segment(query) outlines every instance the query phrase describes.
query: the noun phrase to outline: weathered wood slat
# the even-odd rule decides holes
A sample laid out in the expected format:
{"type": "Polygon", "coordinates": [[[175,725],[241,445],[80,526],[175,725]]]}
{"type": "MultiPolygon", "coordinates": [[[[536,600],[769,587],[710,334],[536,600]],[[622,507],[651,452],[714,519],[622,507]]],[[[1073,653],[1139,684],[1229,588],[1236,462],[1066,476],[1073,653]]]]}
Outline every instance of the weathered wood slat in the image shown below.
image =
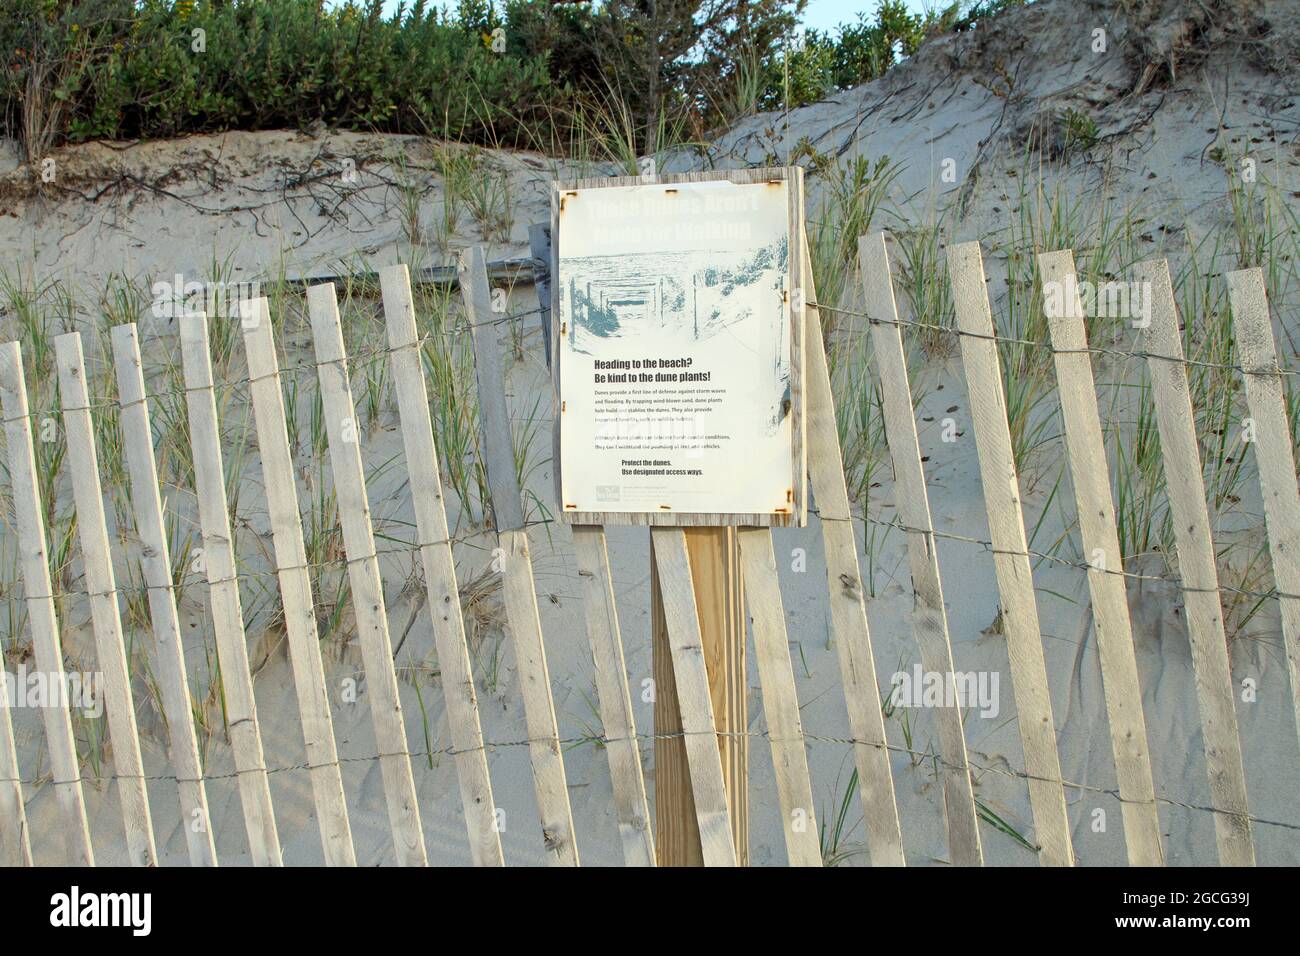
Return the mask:
{"type": "Polygon", "coordinates": [[[589,637],[594,660],[596,688],[611,774],[613,795],[625,860],[628,866],[655,866],[655,855],[646,790],[635,728],[620,629],[604,530],[601,526],[575,525],[572,529],[575,558],[581,583],[589,637]]]}
{"type": "Polygon", "coordinates": [[[506,400],[504,376],[501,368],[499,326],[491,307],[491,296],[481,247],[475,246],[461,255],[461,282],[467,322],[472,331],[482,443],[496,529],[503,562],[502,571],[507,621],[515,651],[529,739],[529,749],[543,839],[553,864],[575,865],[579,864],[567,787],[540,622],[506,400]]]}
{"type": "Polygon", "coordinates": [[[267,299],[260,298],[243,303],[242,326],[266,503],[272,529],[273,544],[290,659],[314,799],[326,863],[331,866],[356,866],[356,861],[339,762],[315,612],[291,452],[289,446],[278,359],[267,299]]]}
{"type": "MultiPolygon", "coordinates": [[[[749,866],[749,721],[748,716],[744,589],[738,545],[734,527],[687,527],[683,529],[709,690],[737,866],[749,866]]],[[[705,865],[691,781],[689,755],[681,721],[681,705],[674,675],[670,635],[663,600],[663,585],[658,572],[651,535],[650,611],[653,693],[654,828],[657,866],[693,867],[705,865]]]]}
{"type": "Polygon", "coordinates": [[[706,866],[735,866],[737,859],[730,821],[707,672],[684,532],[678,528],[652,528],[653,547],[662,593],[674,676],[680,707],[681,723],[697,816],[703,861],[706,866]]]}
{"type": "MultiPolygon", "coordinates": [[[[529,228],[529,244],[532,257],[534,285],[540,307],[540,323],[543,334],[543,345],[547,367],[551,369],[551,338],[552,334],[551,319],[552,298],[551,293],[551,226],[549,222],[531,224],[529,228]]],[[[489,263],[489,279],[493,278],[489,263]]]]}
{"type": "Polygon", "coordinates": [[[523,528],[525,524],[512,435],[509,422],[500,352],[499,324],[501,316],[493,312],[491,295],[481,246],[474,246],[462,253],[459,262],[463,299],[466,309],[466,324],[470,326],[474,350],[480,424],[483,441],[483,453],[491,495],[496,531],[501,532],[523,528]]]}
{"type": "Polygon", "coordinates": [[[1086,350],[1087,340],[1072,251],[1067,250],[1039,255],[1038,264],[1045,288],[1057,288],[1062,309],[1047,308],[1068,458],[1083,550],[1090,568],[1087,572],[1109,730],[1121,805],[1128,860],[1134,866],[1162,866],[1163,854],[1125,581],[1119,573],[1124,569],[1090,356],[1086,350]]]}
{"type": "Polygon", "coordinates": [[[252,861],[257,866],[282,866],[282,855],[270,793],[246,643],[234,545],[226,493],[219,423],[216,409],[206,316],[198,312],[179,317],[182,362],[202,544],[202,561],[209,588],[209,608],[221,672],[230,740],[252,861]]]}
{"type": "Polygon", "coordinates": [[[1211,795],[1220,860],[1225,865],[1253,865],[1254,859],[1242,754],[1234,702],[1234,690],[1220,599],[1218,574],[1199,449],[1171,280],[1165,259],[1139,263],[1135,273],[1149,290],[1151,314],[1146,336],[1150,346],[1147,359],[1163,459],[1165,482],[1175,534],[1179,573],[1183,585],[1187,627],[1195,676],[1211,795]]]}
{"type": "MultiPolygon", "coordinates": [[[[830,609],[854,749],[871,862],[876,866],[905,866],[899,819],[865,605],[865,597],[845,478],[835,408],[818,310],[809,304],[805,311],[809,332],[806,336],[809,476],[820,519],[826,558],[830,609]]],[[[804,286],[810,303],[816,301],[810,263],[804,259],[804,286]]]]}
{"type": "Polygon", "coordinates": [[[969,242],[948,247],[948,259],[965,374],[988,519],[1018,719],[1040,860],[1043,865],[1070,866],[1074,861],[1032,575],[1028,554],[1017,472],[1012,449],[999,361],[979,242],[969,242]]]}
{"type": "MultiPolygon", "coordinates": [[[[3,407],[12,497],[16,519],[17,549],[36,662],[42,672],[66,687],[62,648],[49,571],[44,514],[38,484],[31,423],[20,345],[16,342],[0,344],[0,403],[3,407]]],[[[94,866],[94,859],[68,702],[66,698],[60,706],[41,708],[56,801],[59,808],[68,862],[73,865],[94,866]]]]}
{"type": "Polygon", "coordinates": [[[397,265],[381,271],[380,279],[391,354],[390,358],[422,560],[447,713],[472,860],[475,865],[504,865],[471,665],[467,647],[458,588],[443,499],[438,456],[435,448],[407,266],[397,265]]]}
{"type": "Polygon", "coordinates": [[[1300,490],[1297,486],[1295,454],[1265,286],[1261,269],[1247,269],[1227,274],[1233,317],[1233,326],[1240,364],[1246,370],[1244,376],[1247,401],[1254,427],[1253,448],[1259,474],[1275,582],[1278,593],[1285,652],[1287,658],[1298,730],[1300,726],[1300,490]]]}
{"type": "Polygon", "coordinates": [[[361,647],[390,822],[399,864],[404,866],[428,864],[390,641],[383,586],[375,546],[360,447],[360,439],[334,285],[325,283],[308,289],[308,300],[318,374],[354,610],[361,647]]]}
{"type": "Polygon", "coordinates": [[[140,542],[140,566],[148,597],[163,710],[169,735],[169,750],[179,790],[182,828],[185,833],[190,861],[193,866],[217,866],[217,858],[193,717],[192,701],[188,682],[168,544],[154,454],[152,429],[135,323],[114,326],[111,333],[120,406],[119,423],[123,437],[125,461],[130,479],[136,529],[140,542]]]}
{"type": "Polygon", "coordinates": [[[17,758],[17,751],[6,693],[0,693],[0,866],[10,867],[29,866],[33,865],[23,793],[17,758]]]}
{"type": "Polygon", "coordinates": [[[87,594],[90,607],[98,665],[101,671],[116,776],[124,823],[128,858],[133,866],[156,866],[157,858],[120,616],[117,590],[108,538],[80,332],[71,332],[56,337],[54,341],[63,416],[71,474],[87,594]]]}
{"type": "Polygon", "coordinates": [[[822,859],[805,744],[770,529],[737,529],[737,535],[763,703],[789,863],[795,866],[821,867],[822,859]]]}
{"type": "Polygon", "coordinates": [[[523,529],[498,533],[498,540],[502,555],[503,592],[507,621],[514,647],[529,741],[529,752],[544,844],[552,864],[575,866],[579,863],[565,774],[538,612],[527,534],[523,529]]]}
{"type": "Polygon", "coordinates": [[[7,673],[0,673],[0,866],[13,867],[33,865],[22,783],[18,761],[18,755],[5,684],[7,673]]]}
{"type": "MultiPolygon", "coordinates": [[[[946,683],[953,680],[954,666],[925,476],[911,400],[910,382],[892,282],[884,232],[859,238],[859,262],[867,313],[884,320],[872,324],[872,338],[880,378],[886,438],[894,466],[895,507],[900,520],[907,528],[909,562],[914,593],[913,630],[926,671],[942,675],[946,683]]],[[[944,795],[952,864],[977,867],[983,864],[981,840],[959,701],[933,709],[943,764],[944,795]]]]}

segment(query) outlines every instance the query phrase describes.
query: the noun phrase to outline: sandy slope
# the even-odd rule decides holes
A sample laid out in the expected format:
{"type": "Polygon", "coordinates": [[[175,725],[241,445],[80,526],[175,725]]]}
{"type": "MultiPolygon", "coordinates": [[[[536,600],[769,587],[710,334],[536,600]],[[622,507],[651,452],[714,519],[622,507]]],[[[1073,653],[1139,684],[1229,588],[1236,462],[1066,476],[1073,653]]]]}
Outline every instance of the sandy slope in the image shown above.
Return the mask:
{"type": "MultiPolygon", "coordinates": [[[[1296,144],[1300,101],[1269,60],[1295,42],[1296,2],[1265,4],[1258,15],[1274,27],[1267,41],[1247,43],[1221,22],[1201,43],[1179,45],[1158,16],[1131,26],[1113,4],[1083,5],[1056,0],[1035,5],[970,35],[940,39],[882,79],[812,107],[745,120],[715,143],[714,164],[783,159],[804,140],[819,153],[842,158],[888,155],[905,163],[898,189],[902,214],[917,220],[959,198],[966,203],[959,236],[991,238],[1003,232],[1034,117],[1068,106],[1087,107],[1100,123],[1101,142],[1089,155],[1044,168],[1063,188],[1142,204],[1153,240],[1220,226],[1225,174],[1206,154],[1220,127],[1231,141],[1249,141],[1274,180],[1300,190],[1296,144]],[[1090,51],[1093,26],[1109,30],[1109,54],[1090,51]],[[1174,52],[1175,75],[1146,76],[1174,52]],[[943,182],[943,160],[954,159],[958,182],[943,182]]],[[[195,137],[166,143],[89,145],[59,153],[58,190],[33,197],[12,162],[0,162],[0,267],[31,277],[59,277],[90,294],[113,272],[154,279],[205,274],[213,261],[228,261],[237,277],[316,275],[404,260],[440,261],[438,251],[413,251],[398,216],[400,171],[388,157],[400,150],[410,170],[430,163],[429,145],[413,138],[288,132],[195,137]],[[359,170],[356,183],[342,179],[349,158],[359,170]]],[[[939,543],[957,668],[1001,674],[1001,713],[968,721],[979,799],[1020,831],[1032,833],[1025,784],[1009,772],[1023,765],[989,554],[976,545],[939,543]]],[[[777,533],[778,558],[805,549],[806,571],[781,576],[819,817],[832,818],[852,769],[847,722],[827,613],[819,531],[815,518],[808,529],[777,533]]],[[[1158,795],[1201,808],[1209,803],[1186,635],[1175,588],[1147,583],[1129,592],[1158,795]]],[[[1258,703],[1238,703],[1252,813],[1288,825],[1255,827],[1260,863],[1300,863],[1294,794],[1300,785],[1299,750],[1277,640],[1276,611],[1261,614],[1254,639],[1233,644],[1234,678],[1258,680],[1258,703]]],[[[1087,788],[1114,789],[1115,783],[1083,575],[1047,565],[1036,577],[1064,775],[1087,788]]],[[[535,573],[562,735],[579,738],[598,724],[582,607],[567,532],[557,526],[533,529],[535,573]]],[[[981,538],[987,535],[973,444],[939,442],[936,420],[950,413],[970,433],[960,368],[932,367],[935,385],[917,409],[937,529],[981,538]]],[[[359,652],[334,642],[326,659],[359,862],[392,862],[367,700],[344,701],[342,680],[361,673],[359,652]]],[[[610,542],[638,730],[651,730],[651,708],[635,692],[650,673],[647,532],[612,528],[610,542]]],[[[892,535],[874,555],[875,596],[869,607],[879,682],[919,659],[910,629],[910,589],[902,538],[892,535]]],[[[588,742],[565,752],[580,853],[587,863],[621,863],[605,754],[588,742]]],[[[283,643],[272,633],[254,639],[259,708],[270,767],[297,767],[304,754],[283,643]]],[[[931,767],[895,753],[893,763],[908,861],[919,864],[946,860],[941,791],[931,767]]],[[[490,612],[476,654],[485,736],[501,743],[525,739],[512,655],[490,612]]],[[[515,864],[542,860],[526,748],[500,745],[490,756],[496,802],[506,810],[505,857],[515,864]]],[[[453,765],[445,758],[414,763],[432,860],[468,861],[453,765]]],[[[563,168],[538,156],[491,153],[482,159],[508,172],[514,218],[510,241],[493,244],[488,257],[525,254],[526,224],[545,218],[546,183],[563,168]]],[[[1078,861],[1092,866],[1125,861],[1118,802],[1107,794],[1075,787],[1067,791],[1078,861]],[[1108,812],[1106,832],[1091,828],[1096,807],[1108,812]]],[[[290,768],[271,775],[285,858],[305,864],[321,861],[306,772],[290,768]]],[[[785,862],[767,742],[755,736],[750,747],[752,855],[756,864],[785,862]]],[[[1216,860],[1211,817],[1200,810],[1167,805],[1160,812],[1170,864],[1209,864],[1216,860]]],[[[423,750],[422,695],[434,750],[448,745],[437,682],[424,675],[401,683],[411,746],[423,750]]],[[[219,777],[208,784],[221,860],[235,865],[248,859],[233,781],[219,777]]],[[[508,373],[512,405],[521,414],[548,386],[534,326],[508,373]]],[[[158,839],[169,864],[186,859],[174,785],[160,780],[150,787],[158,839]]],[[[103,863],[118,860],[121,825],[112,786],[90,791],[96,849],[103,863]]],[[[412,614],[408,559],[394,558],[385,571],[395,640],[412,614]]],[[[370,488],[377,518],[411,519],[399,468],[386,470],[370,488]]],[[[269,533],[257,494],[245,495],[241,549],[254,568],[269,533]]],[[[17,712],[26,776],[44,772],[42,734],[33,714],[17,712]]],[[[435,663],[427,616],[418,616],[398,660],[415,668],[435,663]]],[[[373,468],[401,448],[391,411],[363,440],[373,468]]],[[[984,828],[985,858],[996,864],[1031,864],[1033,856],[1006,835],[984,828]]],[[[150,773],[167,773],[161,722],[148,703],[141,714],[150,773]]],[[[206,684],[199,633],[206,620],[198,588],[185,613],[196,685],[206,684]]],[[[32,789],[29,810],[37,834],[47,833],[56,816],[49,786],[32,789]]],[[[462,582],[482,569],[491,545],[472,537],[457,550],[462,582]]],[[[70,656],[92,655],[86,613],[74,605],[67,636],[70,656]]],[[[431,233],[442,202],[437,180],[427,180],[422,226],[431,233]]],[[[926,713],[912,720],[913,746],[923,752],[935,744],[926,713]]],[[[174,332],[163,319],[143,327],[155,350],[168,348],[174,332]]],[[[764,730],[757,676],[750,665],[751,729],[764,730]]],[[[229,749],[217,743],[209,755],[211,773],[229,773],[229,749]]],[[[59,860],[58,843],[37,839],[34,848],[42,863],[59,860]]],[[[464,216],[453,245],[475,242],[480,234],[464,216]]],[[[551,474],[539,468],[532,488],[550,501],[551,474]]],[[[1031,524],[1045,504],[1041,490],[1025,503],[1031,524]]],[[[887,722],[891,743],[906,746],[900,720],[887,722]]],[[[888,521],[892,487],[873,490],[888,521]]],[[[246,465],[251,487],[261,480],[255,459],[246,465]]],[[[514,298],[519,309],[532,308],[529,289],[514,298]]],[[[1284,324],[1295,329],[1294,309],[1278,309],[1284,324]]],[[[672,166],[697,166],[701,158],[682,155],[672,166]]],[[[809,214],[820,197],[814,176],[809,214]]]]}

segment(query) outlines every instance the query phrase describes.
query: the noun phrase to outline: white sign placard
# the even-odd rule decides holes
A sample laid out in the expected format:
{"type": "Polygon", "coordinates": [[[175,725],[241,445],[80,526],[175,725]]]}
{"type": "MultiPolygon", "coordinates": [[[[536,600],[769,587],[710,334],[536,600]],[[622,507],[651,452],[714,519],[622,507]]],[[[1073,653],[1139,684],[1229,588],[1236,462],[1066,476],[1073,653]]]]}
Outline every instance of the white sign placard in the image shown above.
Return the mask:
{"type": "Polygon", "coordinates": [[[754,181],[639,182],[561,190],[556,227],[559,272],[553,285],[558,340],[561,497],[567,520],[596,523],[715,524],[799,524],[803,496],[801,379],[802,317],[798,262],[791,248],[799,180],[780,176],[745,174],[754,181]]]}

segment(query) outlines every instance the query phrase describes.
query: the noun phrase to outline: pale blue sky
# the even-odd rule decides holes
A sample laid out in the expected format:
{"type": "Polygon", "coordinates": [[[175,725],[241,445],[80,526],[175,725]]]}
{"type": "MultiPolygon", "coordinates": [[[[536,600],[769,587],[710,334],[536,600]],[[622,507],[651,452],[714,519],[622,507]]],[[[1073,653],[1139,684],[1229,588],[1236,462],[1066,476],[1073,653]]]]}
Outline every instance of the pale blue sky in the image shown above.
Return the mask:
{"type": "MultiPolygon", "coordinates": [[[[833,29],[841,24],[854,22],[860,12],[874,13],[877,6],[877,0],[809,0],[802,21],[805,27],[825,32],[833,29]]],[[[939,5],[935,0],[927,3],[922,0],[906,0],[907,8],[914,13],[921,13],[928,7],[933,8],[939,5]]]]}
{"type": "MultiPolygon", "coordinates": [[[[828,32],[841,24],[855,21],[859,12],[874,12],[878,0],[809,0],[802,22],[805,27],[828,32]]],[[[906,0],[907,7],[914,12],[922,12],[928,7],[932,8],[940,5],[941,0],[906,0]]],[[[398,0],[385,0],[384,6],[385,12],[390,12],[397,7],[398,0]]],[[[330,1],[329,6],[337,5],[330,1]]]]}

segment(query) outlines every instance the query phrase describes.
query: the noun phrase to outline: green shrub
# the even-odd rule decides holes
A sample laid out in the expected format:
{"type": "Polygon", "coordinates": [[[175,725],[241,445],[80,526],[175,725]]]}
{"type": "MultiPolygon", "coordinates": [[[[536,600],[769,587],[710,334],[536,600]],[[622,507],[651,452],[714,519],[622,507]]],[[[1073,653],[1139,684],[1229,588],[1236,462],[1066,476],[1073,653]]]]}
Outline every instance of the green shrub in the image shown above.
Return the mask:
{"type": "Polygon", "coordinates": [[[57,131],[73,141],[95,138],[160,137],[203,131],[300,127],[319,121],[340,127],[414,132],[433,131],[470,139],[511,140],[542,102],[559,94],[549,77],[544,56],[493,52],[490,27],[500,24],[489,6],[471,20],[448,18],[420,3],[385,18],[380,0],[325,9],[319,0],[231,0],[227,2],[170,3],[163,0],[91,0],[81,3],[2,0],[18,14],[0,34],[0,48],[13,68],[4,87],[7,134],[24,137],[16,121],[41,58],[58,81],[54,93],[67,112],[57,131]],[[78,39],[78,23],[93,7],[100,15],[92,42],[78,39]]]}
{"type": "Polygon", "coordinates": [[[971,7],[961,2],[923,17],[908,13],[903,0],[880,0],[874,13],[829,34],[808,30],[797,45],[788,41],[805,0],[666,0],[649,7],[628,0],[592,5],[529,0],[459,0],[455,13],[444,13],[421,0],[384,15],[382,0],[353,0],[327,9],[323,0],[0,0],[0,133],[19,139],[31,161],[59,142],[104,138],[151,138],[236,129],[301,128],[317,122],[340,128],[432,134],[495,146],[537,146],[565,151],[592,134],[582,115],[627,116],[629,148],[637,152],[664,147],[663,128],[702,134],[752,110],[797,106],[876,77],[938,30],[961,29],[1019,0],[993,0],[971,7]]]}

